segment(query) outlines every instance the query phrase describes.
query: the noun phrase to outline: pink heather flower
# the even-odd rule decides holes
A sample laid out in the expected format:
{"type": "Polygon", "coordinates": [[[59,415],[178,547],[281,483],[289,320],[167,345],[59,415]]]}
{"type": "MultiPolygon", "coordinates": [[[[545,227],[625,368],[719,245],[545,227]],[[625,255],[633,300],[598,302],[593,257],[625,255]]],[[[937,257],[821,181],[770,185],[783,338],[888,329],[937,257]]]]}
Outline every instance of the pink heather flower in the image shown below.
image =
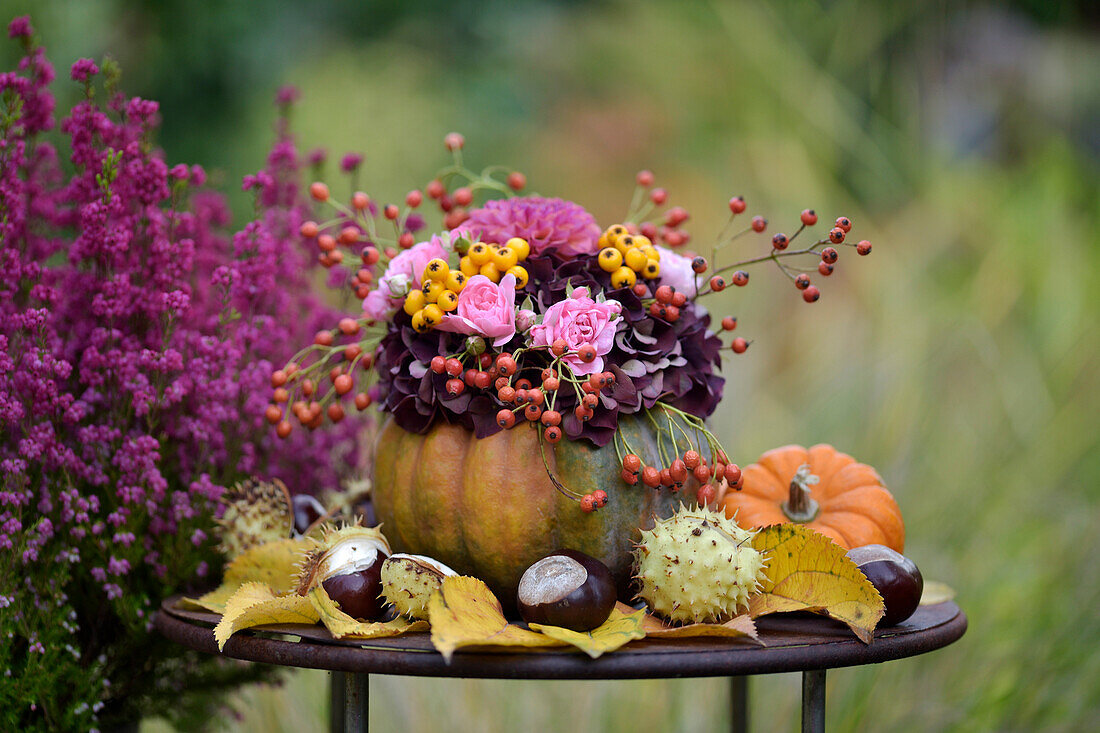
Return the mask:
{"type": "Polygon", "coordinates": [[[276,95],[276,105],[281,106],[285,106],[293,104],[300,98],[300,92],[294,85],[286,85],[279,88],[276,95]]]}
{"type": "Polygon", "coordinates": [[[538,197],[518,197],[490,201],[483,207],[470,211],[468,220],[459,227],[458,231],[467,232],[487,242],[503,243],[512,237],[522,237],[529,242],[532,253],[537,255],[555,252],[564,258],[596,253],[601,232],[595,218],[579,205],[558,198],[549,199],[538,197]]]}
{"type": "Polygon", "coordinates": [[[29,37],[34,33],[30,21],[30,16],[20,16],[13,19],[9,25],[9,38],[29,37]]]}
{"type": "Polygon", "coordinates": [[[447,252],[443,245],[444,241],[436,234],[431,239],[417,244],[407,250],[403,251],[391,260],[376,289],[372,291],[364,301],[364,312],[368,319],[385,320],[402,302],[404,295],[409,289],[420,287],[422,274],[427,264],[432,258],[447,258],[447,252]]]}
{"type": "Polygon", "coordinates": [[[476,275],[468,279],[459,296],[455,314],[448,314],[436,328],[440,330],[492,338],[494,346],[502,346],[512,339],[516,332],[515,291],[516,277],[507,273],[498,285],[485,276],[476,275]]]}
{"type": "Polygon", "coordinates": [[[351,172],[357,169],[363,162],[363,157],[361,154],[353,153],[348,153],[343,156],[340,163],[340,167],[343,172],[351,172]]]}
{"type": "Polygon", "coordinates": [[[604,371],[604,355],[610,352],[614,345],[615,335],[620,322],[621,304],[613,299],[599,304],[591,298],[587,287],[574,289],[571,297],[550,306],[545,312],[542,323],[531,328],[531,341],[533,346],[549,346],[559,339],[564,339],[569,351],[575,351],[587,343],[595,347],[597,356],[591,363],[585,363],[574,353],[563,358],[575,375],[588,375],[604,371]]]}
{"type": "Polygon", "coordinates": [[[91,59],[83,58],[76,61],[71,68],[71,78],[75,81],[84,83],[100,71],[98,67],[91,59]]]}
{"type": "Polygon", "coordinates": [[[660,254],[660,284],[668,285],[684,293],[690,297],[697,295],[697,287],[696,274],[692,268],[692,258],[680,255],[665,247],[657,246],[656,248],[660,254]]]}

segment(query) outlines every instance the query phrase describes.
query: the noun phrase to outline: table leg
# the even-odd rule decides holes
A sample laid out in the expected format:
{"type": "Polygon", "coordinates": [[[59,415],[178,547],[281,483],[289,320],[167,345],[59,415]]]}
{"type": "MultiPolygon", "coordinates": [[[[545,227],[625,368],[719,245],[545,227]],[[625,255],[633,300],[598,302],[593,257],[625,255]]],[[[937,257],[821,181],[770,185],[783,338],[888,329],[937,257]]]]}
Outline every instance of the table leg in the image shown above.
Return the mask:
{"type": "Polygon", "coordinates": [[[811,670],[803,672],[802,711],[802,733],[824,733],[825,725],[826,670],[811,670]]]}
{"type": "Polygon", "coordinates": [[[344,700],[344,733],[364,733],[368,730],[369,722],[369,674],[363,673],[345,673],[344,700]]]}
{"type": "Polygon", "coordinates": [[[730,693],[731,733],[748,733],[749,709],[748,684],[749,676],[732,676],[730,680],[730,693]]]}
{"type": "Polygon", "coordinates": [[[344,715],[345,673],[331,670],[329,679],[330,697],[329,724],[330,733],[344,733],[344,715]]]}

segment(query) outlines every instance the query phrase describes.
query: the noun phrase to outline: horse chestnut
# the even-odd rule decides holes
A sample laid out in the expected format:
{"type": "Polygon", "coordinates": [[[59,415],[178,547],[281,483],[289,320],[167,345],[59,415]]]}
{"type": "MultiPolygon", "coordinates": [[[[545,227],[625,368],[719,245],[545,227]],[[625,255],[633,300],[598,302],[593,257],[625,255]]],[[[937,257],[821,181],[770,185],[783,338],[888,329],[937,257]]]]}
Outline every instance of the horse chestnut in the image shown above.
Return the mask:
{"type": "Polygon", "coordinates": [[[847,552],[848,556],[867,577],[883,598],[886,612],[879,625],[884,626],[894,626],[910,617],[918,607],[923,591],[923,577],[913,561],[890,548],[882,545],[874,544],[853,548],[847,552]]]}
{"type": "Polygon", "coordinates": [[[341,610],[353,618],[367,620],[376,620],[382,616],[385,602],[382,596],[381,570],[387,557],[385,550],[379,543],[361,542],[359,547],[352,547],[343,553],[350,561],[338,564],[333,574],[323,580],[321,585],[331,600],[338,604],[341,610]]]}
{"type": "Polygon", "coordinates": [[[526,622],[563,627],[577,631],[588,631],[599,626],[607,620],[616,603],[615,583],[609,570],[600,560],[575,550],[560,549],[535,562],[522,574],[517,593],[517,604],[521,615],[526,622]]]}
{"type": "Polygon", "coordinates": [[[300,494],[293,497],[292,502],[295,532],[300,535],[304,535],[312,524],[325,515],[325,510],[322,504],[313,496],[306,494],[300,494]]]}

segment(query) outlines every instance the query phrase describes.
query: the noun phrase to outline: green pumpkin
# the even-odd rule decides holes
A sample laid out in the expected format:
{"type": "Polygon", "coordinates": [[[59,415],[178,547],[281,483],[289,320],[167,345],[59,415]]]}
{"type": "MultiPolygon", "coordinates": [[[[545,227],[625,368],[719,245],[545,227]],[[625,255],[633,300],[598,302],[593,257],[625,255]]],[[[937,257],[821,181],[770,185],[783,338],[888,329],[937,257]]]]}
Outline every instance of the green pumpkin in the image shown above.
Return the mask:
{"type": "MultiPolygon", "coordinates": [[[[589,514],[582,511],[578,502],[558,492],[547,475],[540,453],[537,427],[525,423],[480,440],[464,428],[441,422],[423,435],[406,432],[390,418],[384,426],[376,446],[372,495],[375,515],[396,552],[420,554],[437,559],[458,572],[484,580],[507,608],[512,606],[521,575],[532,563],[556,549],[577,549],[606,563],[619,585],[621,598],[628,597],[633,545],[640,537],[639,529],[651,529],[655,517],[667,518],[681,502],[694,503],[698,483],[693,480],[680,492],[627,484],[621,477],[621,464],[613,443],[598,449],[583,441],[563,440],[556,444],[544,443],[547,463],[559,481],[580,496],[601,489],[608,493],[608,505],[589,514]]],[[[657,432],[645,417],[621,416],[619,423],[621,433],[644,461],[654,465],[659,461],[657,432]]],[[[679,423],[696,445],[706,445],[700,433],[679,423]]],[[[666,453],[674,453],[667,431],[663,437],[666,453]]],[[[686,450],[684,435],[676,431],[680,452],[686,450]]]]}

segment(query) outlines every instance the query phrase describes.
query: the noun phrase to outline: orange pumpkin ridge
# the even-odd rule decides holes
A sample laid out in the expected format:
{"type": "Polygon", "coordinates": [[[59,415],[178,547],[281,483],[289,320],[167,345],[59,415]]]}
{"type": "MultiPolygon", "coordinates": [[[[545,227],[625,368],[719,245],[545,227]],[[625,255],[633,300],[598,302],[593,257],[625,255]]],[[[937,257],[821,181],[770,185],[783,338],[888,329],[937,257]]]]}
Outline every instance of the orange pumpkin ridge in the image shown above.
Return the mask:
{"type": "Polygon", "coordinates": [[[867,544],[882,544],[903,553],[905,533],[900,508],[874,469],[826,444],[819,444],[808,449],[795,445],[785,446],[768,451],[755,463],[743,469],[744,485],[742,491],[728,491],[722,502],[726,514],[746,529],[793,521],[790,517],[805,513],[801,521],[808,527],[828,536],[846,549],[867,544]],[[801,466],[807,466],[810,474],[818,478],[818,483],[805,483],[805,491],[792,483],[801,466]]]}

